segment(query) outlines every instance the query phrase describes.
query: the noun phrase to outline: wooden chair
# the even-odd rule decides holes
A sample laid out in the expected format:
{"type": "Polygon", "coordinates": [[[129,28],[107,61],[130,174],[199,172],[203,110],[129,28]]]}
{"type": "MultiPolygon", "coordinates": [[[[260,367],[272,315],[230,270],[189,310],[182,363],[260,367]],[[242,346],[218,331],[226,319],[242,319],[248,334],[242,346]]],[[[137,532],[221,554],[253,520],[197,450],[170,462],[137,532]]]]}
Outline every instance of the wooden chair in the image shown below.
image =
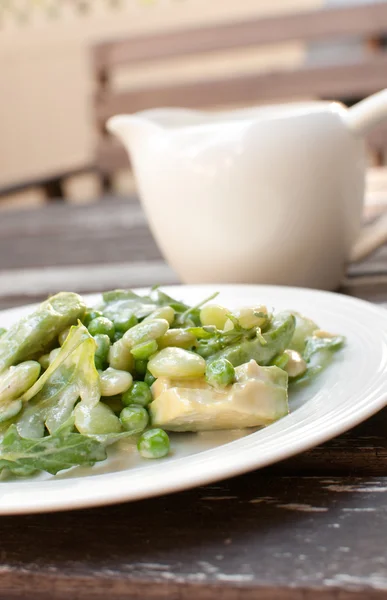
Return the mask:
{"type": "MultiPolygon", "coordinates": [[[[324,99],[339,99],[351,103],[387,86],[387,51],[380,42],[387,34],[387,2],[357,6],[325,9],[204,27],[110,41],[95,45],[92,50],[96,89],[95,100],[95,115],[98,134],[96,153],[96,163],[107,184],[113,172],[127,165],[127,157],[118,143],[109,136],[105,129],[106,118],[118,113],[128,113],[160,106],[180,106],[196,108],[237,104],[249,104],[309,97],[324,99]],[[144,65],[149,62],[201,55],[217,52],[298,41],[306,43],[351,37],[364,39],[364,52],[361,58],[343,62],[339,56],[334,64],[305,64],[291,70],[285,69],[262,73],[244,74],[161,85],[151,85],[133,90],[116,91],[112,79],[117,68],[144,65]]],[[[370,137],[370,142],[379,163],[387,147],[387,127],[380,126],[370,137]]]]}

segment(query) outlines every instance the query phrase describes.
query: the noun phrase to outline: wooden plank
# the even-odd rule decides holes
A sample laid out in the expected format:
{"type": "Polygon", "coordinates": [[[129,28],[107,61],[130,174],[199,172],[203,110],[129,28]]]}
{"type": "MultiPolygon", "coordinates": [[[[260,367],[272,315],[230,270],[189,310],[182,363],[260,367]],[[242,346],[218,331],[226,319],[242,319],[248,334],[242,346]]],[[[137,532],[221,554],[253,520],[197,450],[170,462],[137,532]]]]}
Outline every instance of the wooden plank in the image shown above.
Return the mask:
{"type": "Polygon", "coordinates": [[[54,206],[46,207],[40,211],[7,212],[1,215],[0,224],[0,269],[7,269],[73,265],[88,265],[100,263],[134,262],[160,259],[160,253],[149,230],[143,213],[137,201],[123,200],[112,200],[82,207],[54,206]]]}
{"type": "Polygon", "coordinates": [[[371,147],[376,149],[383,150],[387,149],[387,125],[384,123],[379,124],[374,130],[367,135],[367,140],[371,147]]]}
{"type": "Polygon", "coordinates": [[[31,600],[60,600],[71,597],[80,600],[144,600],[257,600],[373,600],[386,599],[387,575],[385,544],[387,492],[387,478],[311,477],[276,477],[267,472],[259,472],[221,483],[170,496],[119,506],[60,514],[2,517],[0,523],[2,562],[0,573],[0,599],[27,598],[31,600]]]}
{"type": "Polygon", "coordinates": [[[101,138],[97,145],[95,153],[95,159],[98,169],[102,173],[113,173],[122,168],[130,168],[130,160],[126,151],[122,145],[118,143],[109,136],[106,136],[105,139],[101,138]]]}
{"type": "Polygon", "coordinates": [[[216,51],[248,47],[257,45],[274,44],[300,39],[307,42],[331,37],[360,36],[377,36],[385,33],[387,28],[387,5],[383,3],[374,3],[363,6],[356,6],[299,12],[293,14],[261,18],[254,18],[244,21],[173,31],[138,36],[123,40],[115,40],[96,45],[93,49],[94,64],[97,70],[107,70],[115,66],[173,57],[216,51]]]}
{"type": "Polygon", "coordinates": [[[385,476],[387,472],[387,408],[347,433],[315,448],[273,466],[270,470],[280,474],[288,473],[304,475],[362,475],[385,476]]]}
{"type": "Polygon", "coordinates": [[[363,97],[387,86],[387,53],[365,59],[361,62],[314,67],[306,67],[296,70],[279,71],[262,74],[250,74],[211,80],[201,80],[177,84],[119,92],[106,91],[97,101],[97,116],[102,121],[115,114],[166,106],[200,107],[242,103],[256,103],[267,101],[293,98],[318,97],[326,98],[363,97]]]}

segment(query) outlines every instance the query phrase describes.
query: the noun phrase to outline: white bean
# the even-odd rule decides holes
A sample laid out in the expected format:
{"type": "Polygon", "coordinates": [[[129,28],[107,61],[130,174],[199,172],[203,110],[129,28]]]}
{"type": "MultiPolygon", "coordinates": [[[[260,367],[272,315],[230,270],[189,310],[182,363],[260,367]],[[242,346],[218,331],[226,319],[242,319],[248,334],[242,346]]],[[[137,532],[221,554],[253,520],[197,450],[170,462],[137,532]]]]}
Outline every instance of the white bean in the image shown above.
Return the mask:
{"type": "Polygon", "coordinates": [[[145,318],[143,322],[155,319],[163,319],[167,320],[170,325],[173,323],[175,316],[175,312],[173,308],[169,306],[165,306],[159,308],[154,311],[148,316],[145,318]]]}
{"type": "Polygon", "coordinates": [[[164,335],[169,328],[169,322],[165,319],[154,319],[142,322],[128,330],[124,335],[122,339],[129,349],[134,346],[151,340],[155,340],[164,335]]]}
{"type": "Polygon", "coordinates": [[[134,369],[134,360],[133,356],[131,352],[124,342],[120,339],[112,345],[109,349],[108,359],[110,367],[114,368],[119,370],[132,372],[134,369]]]}
{"type": "Polygon", "coordinates": [[[126,391],[131,387],[133,379],[130,373],[125,371],[119,370],[110,367],[101,373],[100,371],[100,378],[101,396],[112,396],[124,393],[126,391]]]}
{"type": "Polygon", "coordinates": [[[227,315],[231,312],[226,308],[216,304],[208,304],[201,309],[200,314],[200,320],[203,326],[214,326],[221,331],[224,327],[227,320],[227,315]]]}
{"type": "MultiPolygon", "coordinates": [[[[266,322],[268,318],[268,312],[266,306],[263,305],[259,305],[254,307],[243,307],[237,310],[232,313],[238,320],[241,327],[248,329],[254,327],[262,327],[266,322]],[[263,316],[257,316],[257,313],[263,313],[263,316]]],[[[234,325],[230,319],[228,319],[225,324],[224,329],[226,331],[233,329],[234,325]]]]}
{"type": "Polygon", "coordinates": [[[172,378],[194,378],[203,376],[206,369],[206,362],[202,357],[192,352],[176,347],[167,347],[155,354],[148,362],[148,369],[153,376],[157,378],[162,376],[172,378]]]}
{"type": "Polygon", "coordinates": [[[307,365],[305,361],[298,352],[290,349],[286,349],[284,353],[290,358],[284,368],[284,370],[288,373],[289,377],[296,377],[302,375],[307,370],[307,365]]]}

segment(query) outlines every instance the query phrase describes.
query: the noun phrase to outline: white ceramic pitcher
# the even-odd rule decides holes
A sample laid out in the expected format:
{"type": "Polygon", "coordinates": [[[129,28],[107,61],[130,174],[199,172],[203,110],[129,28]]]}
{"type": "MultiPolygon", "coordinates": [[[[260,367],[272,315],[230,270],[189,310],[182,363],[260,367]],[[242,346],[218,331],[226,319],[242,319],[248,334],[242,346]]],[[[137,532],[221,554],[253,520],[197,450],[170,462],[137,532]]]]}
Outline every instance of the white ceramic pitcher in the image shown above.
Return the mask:
{"type": "Polygon", "coordinates": [[[268,283],[334,289],[341,283],[349,259],[359,260],[387,240],[387,218],[360,232],[366,170],[364,135],[387,115],[387,89],[348,109],[339,103],[317,102],[277,105],[225,112],[211,113],[174,108],[150,110],[131,115],[119,115],[108,120],[107,129],[119,137],[130,154],[140,196],[153,233],[165,257],[184,282],[268,283]]]}

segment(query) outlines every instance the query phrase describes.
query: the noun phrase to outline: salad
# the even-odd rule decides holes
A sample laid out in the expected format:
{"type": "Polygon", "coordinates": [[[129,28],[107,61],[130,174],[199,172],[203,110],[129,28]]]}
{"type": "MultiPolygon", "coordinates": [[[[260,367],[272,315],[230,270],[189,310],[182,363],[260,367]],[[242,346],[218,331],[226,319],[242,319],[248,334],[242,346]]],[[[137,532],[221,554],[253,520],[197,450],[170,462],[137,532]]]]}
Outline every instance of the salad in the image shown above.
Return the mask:
{"type": "Polygon", "coordinates": [[[313,321],[293,311],[275,312],[260,304],[231,310],[214,303],[215,294],[195,306],[189,306],[171,297],[156,287],[146,297],[129,290],[115,290],[104,293],[98,306],[89,307],[77,293],[62,292],[46,300],[32,313],[0,333],[0,471],[2,475],[28,476],[41,470],[52,474],[79,465],[92,465],[107,458],[107,447],[124,438],[133,438],[142,457],[149,459],[165,457],[170,452],[169,431],[180,432],[265,426],[288,414],[288,387],[304,385],[329,364],[335,351],[343,345],[343,338],[321,330],[313,321]]]}

